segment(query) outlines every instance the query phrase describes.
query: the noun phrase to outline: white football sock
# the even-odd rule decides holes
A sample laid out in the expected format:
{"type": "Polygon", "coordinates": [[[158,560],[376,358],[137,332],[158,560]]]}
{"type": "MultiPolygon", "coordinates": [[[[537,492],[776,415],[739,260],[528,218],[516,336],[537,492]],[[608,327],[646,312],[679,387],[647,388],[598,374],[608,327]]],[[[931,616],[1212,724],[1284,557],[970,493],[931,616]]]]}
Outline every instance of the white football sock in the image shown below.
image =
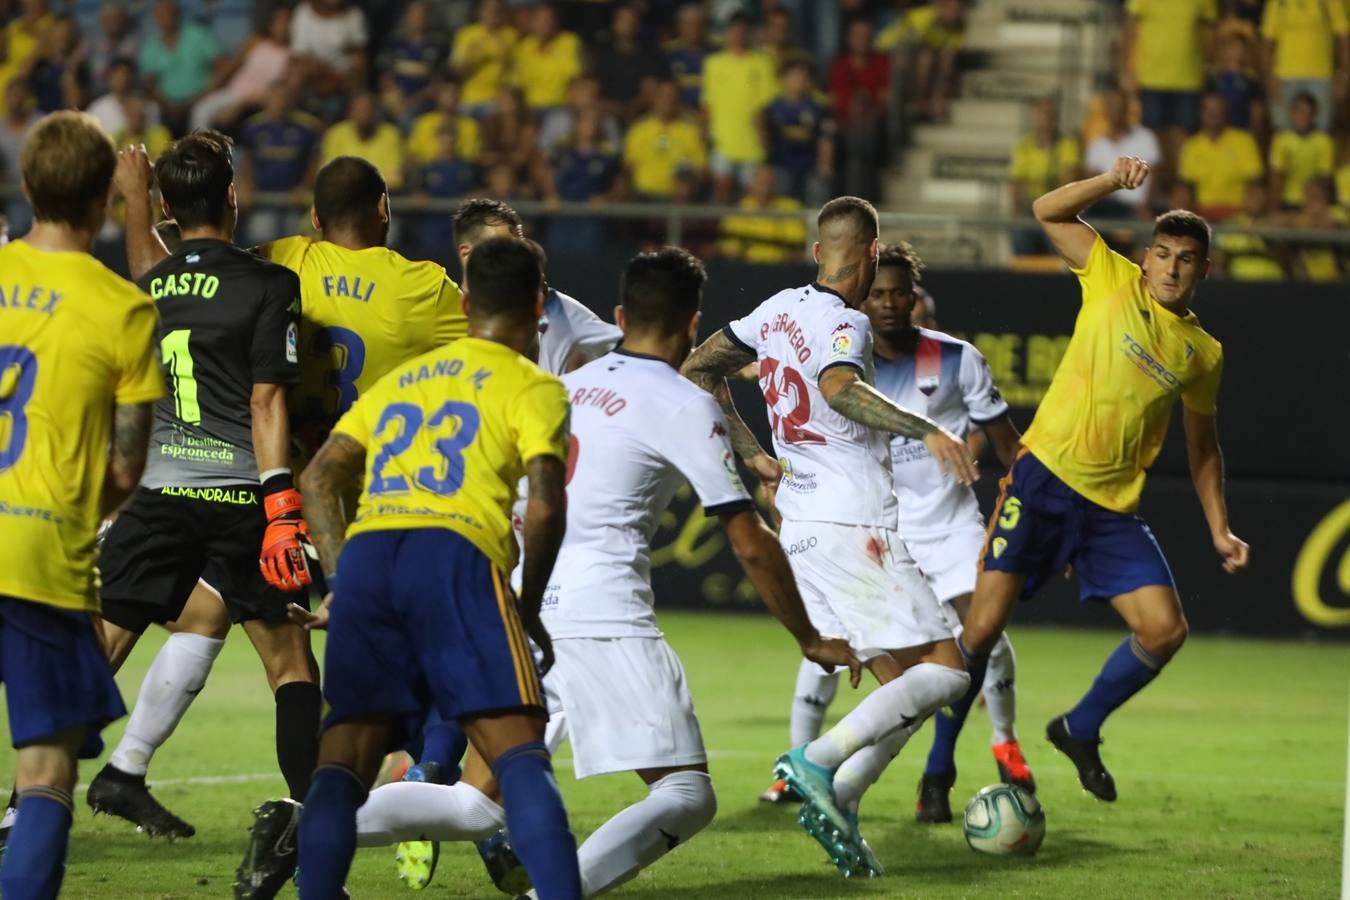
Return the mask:
{"type": "Polygon", "coordinates": [[[357,813],[357,847],[386,846],[412,840],[477,841],[491,836],[505,826],[504,810],[471,785],[461,782],[451,786],[414,782],[393,782],[373,790],[357,813]]]}
{"type": "Polygon", "coordinates": [[[168,739],[204,684],[215,660],[224,645],[224,641],[190,633],[176,633],[170,635],[154,659],[144,678],[124,734],[108,760],[114,768],[132,775],[145,775],[154,752],[168,739]]]}
{"type": "Polygon", "coordinates": [[[833,770],[862,748],[876,743],[900,729],[917,725],[938,709],[960,698],[969,686],[969,675],[964,671],[933,663],[920,663],[909,668],[899,677],[877,688],[828,732],[806,746],[805,755],[809,762],[833,770]]]}
{"type": "Polygon", "coordinates": [[[1005,633],[999,640],[989,657],[986,677],[982,688],[993,730],[992,744],[999,744],[1017,740],[1014,725],[1016,715],[1015,674],[1016,663],[1013,649],[1005,633]]]}
{"type": "Polygon", "coordinates": [[[878,780],[884,770],[900,751],[912,735],[922,727],[923,719],[887,736],[875,744],[863,748],[843,762],[835,773],[834,790],[837,803],[844,809],[856,813],[863,793],[878,780]]]}
{"type": "Polygon", "coordinates": [[[797,677],[795,690],[791,708],[789,746],[796,747],[813,740],[819,736],[826,713],[837,692],[839,680],[839,672],[828,674],[817,664],[807,659],[802,659],[797,677]]]}
{"type": "Polygon", "coordinates": [[[715,816],[717,805],[709,774],[680,770],[649,785],[649,796],[621,811],[602,825],[579,847],[578,854],[584,897],[594,896],[630,880],[645,868],[708,825],[715,816]]]}

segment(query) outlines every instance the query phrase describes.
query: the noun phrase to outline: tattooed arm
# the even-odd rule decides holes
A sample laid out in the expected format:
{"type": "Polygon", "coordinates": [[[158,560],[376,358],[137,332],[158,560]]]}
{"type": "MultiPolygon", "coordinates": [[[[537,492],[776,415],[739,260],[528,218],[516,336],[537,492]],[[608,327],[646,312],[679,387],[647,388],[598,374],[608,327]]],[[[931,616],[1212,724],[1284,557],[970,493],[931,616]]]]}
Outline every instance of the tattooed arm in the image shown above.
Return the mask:
{"type": "Polygon", "coordinates": [[[343,433],[332,433],[302,473],[299,480],[311,540],[317,552],[325,575],[331,576],[335,573],[339,556],[345,541],[346,524],[341,497],[342,491],[365,469],[366,447],[343,433]]]}
{"type": "Polygon", "coordinates": [[[113,432],[100,502],[100,516],[105,518],[118,509],[132,493],[139,483],[146,463],[154,404],[149,402],[129,405],[115,405],[114,412],[113,432]]]}
{"type": "Polygon", "coordinates": [[[745,348],[734,343],[721,331],[717,331],[696,349],[681,367],[681,374],[712,395],[720,406],[727,424],[729,440],[737,454],[761,481],[776,486],[782,471],[776,459],[766,452],[740,416],[734,404],[727,379],[754,361],[756,356],[745,348]]]}
{"type": "Polygon", "coordinates": [[[972,484],[978,478],[975,466],[964,443],[931,420],[901,407],[861,379],[859,370],[851,365],[834,365],[820,375],[819,387],[824,398],[830,407],[848,419],[871,428],[923,441],[943,471],[965,484],[972,484]]]}
{"type": "Polygon", "coordinates": [[[554,657],[551,640],[539,617],[544,592],[565,533],[567,501],[565,490],[566,467],[563,461],[553,456],[535,456],[527,462],[528,493],[523,528],[522,588],[518,604],[522,624],[542,653],[541,670],[546,671],[553,665],[554,657]]]}

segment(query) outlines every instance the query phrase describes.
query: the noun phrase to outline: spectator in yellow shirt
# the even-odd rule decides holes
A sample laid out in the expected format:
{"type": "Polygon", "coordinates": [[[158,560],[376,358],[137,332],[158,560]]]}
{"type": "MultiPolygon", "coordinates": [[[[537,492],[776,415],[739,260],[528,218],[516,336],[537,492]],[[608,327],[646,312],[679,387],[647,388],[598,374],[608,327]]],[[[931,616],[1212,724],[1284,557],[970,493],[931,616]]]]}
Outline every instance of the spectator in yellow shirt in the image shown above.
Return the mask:
{"type": "Polygon", "coordinates": [[[1299,209],[1303,202],[1305,185],[1314,178],[1330,178],[1333,170],[1334,146],[1329,134],[1314,129],[1318,103],[1311,94],[1305,92],[1293,99],[1290,112],[1293,129],[1278,132],[1273,139],[1270,154],[1270,201],[1272,208],[1299,209]]]}
{"type": "Polygon", "coordinates": [[[54,22],[54,17],[50,15],[45,0],[30,0],[24,4],[20,15],[4,27],[0,39],[5,44],[6,52],[0,55],[0,84],[8,84],[14,77],[26,77],[36,59],[42,40],[54,22]]]}
{"type": "Polygon", "coordinates": [[[577,35],[569,31],[560,31],[557,12],[550,4],[541,4],[530,13],[531,32],[515,46],[514,67],[516,82],[522,89],[527,104],[532,111],[538,113],[561,106],[566,102],[566,93],[569,83],[582,72],[583,64],[581,43],[577,35]]]}
{"type": "Polygon", "coordinates": [[[1262,19],[1261,33],[1265,41],[1265,70],[1267,78],[1267,97],[1271,104],[1276,127],[1282,129],[1290,128],[1290,105],[1293,98],[1303,92],[1311,93],[1317,100],[1319,113],[1316,127],[1324,132],[1330,130],[1336,95],[1344,96],[1350,76],[1350,24],[1344,0],[1267,0],[1262,19]]]}
{"type": "MultiPolygon", "coordinates": [[[[1043,98],[1034,104],[1031,111],[1032,130],[1020,140],[1013,150],[1009,180],[1014,215],[1030,215],[1032,200],[1063,184],[1078,180],[1081,158],[1080,148],[1074,136],[1060,134],[1057,102],[1052,98],[1043,98]]],[[[1015,230],[1012,235],[1014,252],[1018,255],[1054,254],[1054,250],[1040,227],[1015,230]]]]}
{"type": "Polygon", "coordinates": [[[1335,187],[1337,198],[1340,208],[1350,213],[1350,160],[1346,160],[1337,170],[1335,176],[1335,187]]]}
{"type": "Polygon", "coordinates": [[[1280,281],[1287,277],[1282,251],[1255,232],[1256,228],[1270,223],[1267,214],[1269,204],[1266,186],[1257,180],[1248,185],[1242,210],[1228,222],[1232,229],[1215,234],[1216,270],[1231,279],[1243,281],[1280,281]]]}
{"type": "Polygon", "coordinates": [[[448,122],[452,122],[456,130],[456,148],[458,158],[471,162],[478,160],[480,145],[480,130],[478,121],[460,112],[460,87],[455,81],[444,81],[435,90],[435,107],[414,120],[407,141],[407,151],[411,162],[416,166],[424,165],[438,155],[441,143],[439,136],[442,126],[448,122]]]}
{"type": "Polygon", "coordinates": [[[1176,148],[1186,133],[1194,132],[1198,126],[1200,93],[1204,85],[1205,65],[1212,55],[1213,26],[1217,16],[1216,0],[1129,0],[1126,6],[1128,16],[1125,45],[1125,61],[1128,86],[1140,88],[1143,124],[1163,136],[1169,159],[1175,159],[1176,148]],[[1170,149],[1168,138],[1164,129],[1172,129],[1170,149]]]}
{"type": "Polygon", "coordinates": [[[347,119],[329,127],[322,141],[320,166],[340,156],[354,156],[367,160],[379,170],[391,192],[401,189],[403,185],[404,146],[401,134],[394,125],[379,120],[377,98],[367,92],[355,95],[350,102],[347,119]]]}
{"type": "Polygon", "coordinates": [[[503,0],[481,0],[478,21],[459,29],[454,38],[450,63],[452,70],[462,82],[462,100],[467,114],[479,118],[489,114],[500,90],[507,82],[512,55],[518,36],[507,20],[503,0]]]}
{"type": "Polygon", "coordinates": [[[799,200],[777,194],[777,173],[771,165],[759,165],[754,169],[746,194],[738,204],[743,213],[727,216],[721,222],[718,248],[723,255],[753,263],[775,263],[799,261],[804,257],[807,233],[805,223],[801,217],[783,218],[755,215],[759,210],[798,211],[802,208],[799,200]]]}
{"type": "MultiPolygon", "coordinates": [[[[1289,224],[1296,228],[1323,231],[1339,231],[1350,225],[1350,215],[1343,209],[1331,205],[1331,186],[1327,179],[1313,178],[1305,185],[1302,209],[1290,217],[1289,224]]],[[[1324,282],[1341,280],[1344,271],[1345,257],[1343,246],[1336,244],[1302,243],[1297,246],[1294,264],[1295,273],[1304,280],[1324,282]]]]}
{"type": "Polygon", "coordinates": [[[1255,140],[1249,131],[1227,126],[1226,121],[1227,108],[1224,98],[1216,93],[1205,93],[1201,106],[1201,130],[1183,143],[1180,157],[1179,176],[1195,185],[1197,210],[1212,222],[1229,217],[1241,208],[1248,183],[1263,176],[1262,159],[1255,140]]]}
{"type": "Polygon", "coordinates": [[[775,64],[771,56],[750,47],[750,24],[747,16],[737,13],[731,17],[725,33],[725,49],[707,57],[704,63],[702,101],[707,111],[712,149],[711,167],[715,200],[724,205],[732,202],[737,184],[745,185],[757,164],[764,161],[767,147],[764,109],[775,97],[778,87],[775,64]]]}
{"type": "Polygon", "coordinates": [[[652,113],[637,120],[629,129],[625,138],[623,162],[631,187],[640,199],[668,200],[675,195],[677,174],[699,181],[707,165],[707,155],[698,125],[681,114],[679,88],[673,80],[664,80],[658,83],[654,96],[652,113]]]}

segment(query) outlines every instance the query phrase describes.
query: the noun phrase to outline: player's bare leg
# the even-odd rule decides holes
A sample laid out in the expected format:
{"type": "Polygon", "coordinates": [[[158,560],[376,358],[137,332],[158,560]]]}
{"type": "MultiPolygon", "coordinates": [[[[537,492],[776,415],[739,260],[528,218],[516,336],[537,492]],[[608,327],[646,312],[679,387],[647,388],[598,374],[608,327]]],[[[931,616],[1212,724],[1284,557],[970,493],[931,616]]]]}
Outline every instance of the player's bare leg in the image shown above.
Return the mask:
{"type": "Polygon", "coordinates": [[[40,742],[20,747],[17,752],[15,777],[17,801],[16,819],[0,871],[0,889],[6,897],[57,897],[64,873],[66,850],[74,806],[72,796],[77,777],[77,755],[86,733],[85,728],[75,728],[49,736],[40,742]]]}
{"type": "MultiPolygon", "coordinates": [[[[1005,633],[1000,636],[989,658],[982,684],[973,684],[966,698],[935,713],[933,742],[919,786],[916,821],[944,824],[953,820],[949,796],[956,779],[954,749],[972,704],[978,692],[986,699],[993,728],[992,750],[1001,782],[1018,785],[1033,793],[1036,788],[1035,780],[1023,755],[1014,730],[1015,706],[1015,656],[1005,633]]],[[[948,601],[959,622],[964,623],[969,615],[972,594],[965,594],[948,601]]],[[[958,625],[955,630],[957,638],[963,637],[964,629],[958,625]]]]}
{"type": "Polygon", "coordinates": [[[312,651],[309,632],[291,622],[270,622],[251,620],[243,623],[243,627],[263,664],[267,679],[275,699],[275,737],[278,765],[287,783],[291,799],[301,802],[307,793],[318,757],[320,720],[322,712],[322,698],[319,686],[319,667],[312,651]]]}
{"type": "Polygon", "coordinates": [[[1164,665],[1179,651],[1187,636],[1188,628],[1178,595],[1172,585],[1149,585],[1113,598],[1112,605],[1131,629],[1132,635],[1111,654],[1089,690],[1073,709],[1051,721],[1047,727],[1047,738],[1076,765],[1081,785],[1100,800],[1113,801],[1117,795],[1114,780],[1100,758],[1100,729],[1107,716],[1153,680],[1164,665]]]}
{"type": "MultiPolygon", "coordinates": [[[[145,781],[152,755],[167,741],[204,685],[231,625],[223,602],[216,592],[199,581],[178,619],[165,625],[170,634],[147,671],[126,728],[108,762],[90,783],[86,799],[95,813],[105,813],[126,819],[151,836],[190,837],[196,832],[193,826],[168,810],[151,793],[145,781]]],[[[121,667],[140,635],[105,620],[100,623],[114,671],[121,667]]]]}

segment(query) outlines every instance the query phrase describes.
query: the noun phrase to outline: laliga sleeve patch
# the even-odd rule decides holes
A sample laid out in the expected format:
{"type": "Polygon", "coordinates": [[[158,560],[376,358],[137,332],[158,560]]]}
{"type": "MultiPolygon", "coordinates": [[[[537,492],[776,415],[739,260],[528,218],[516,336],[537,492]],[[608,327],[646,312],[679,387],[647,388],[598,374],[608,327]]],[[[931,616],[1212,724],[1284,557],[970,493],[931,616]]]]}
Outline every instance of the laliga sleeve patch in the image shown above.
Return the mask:
{"type": "Polygon", "coordinates": [[[831,342],[831,347],[829,359],[836,360],[848,357],[851,352],[853,340],[849,334],[841,332],[834,335],[831,342]]]}
{"type": "Polygon", "coordinates": [[[293,322],[287,325],[286,336],[285,358],[287,362],[294,364],[298,363],[298,329],[296,323],[293,322]]]}
{"type": "Polygon", "coordinates": [[[722,454],[722,463],[727,475],[729,485],[735,490],[740,491],[744,491],[745,489],[732,452],[729,450],[724,450],[722,454]]]}

